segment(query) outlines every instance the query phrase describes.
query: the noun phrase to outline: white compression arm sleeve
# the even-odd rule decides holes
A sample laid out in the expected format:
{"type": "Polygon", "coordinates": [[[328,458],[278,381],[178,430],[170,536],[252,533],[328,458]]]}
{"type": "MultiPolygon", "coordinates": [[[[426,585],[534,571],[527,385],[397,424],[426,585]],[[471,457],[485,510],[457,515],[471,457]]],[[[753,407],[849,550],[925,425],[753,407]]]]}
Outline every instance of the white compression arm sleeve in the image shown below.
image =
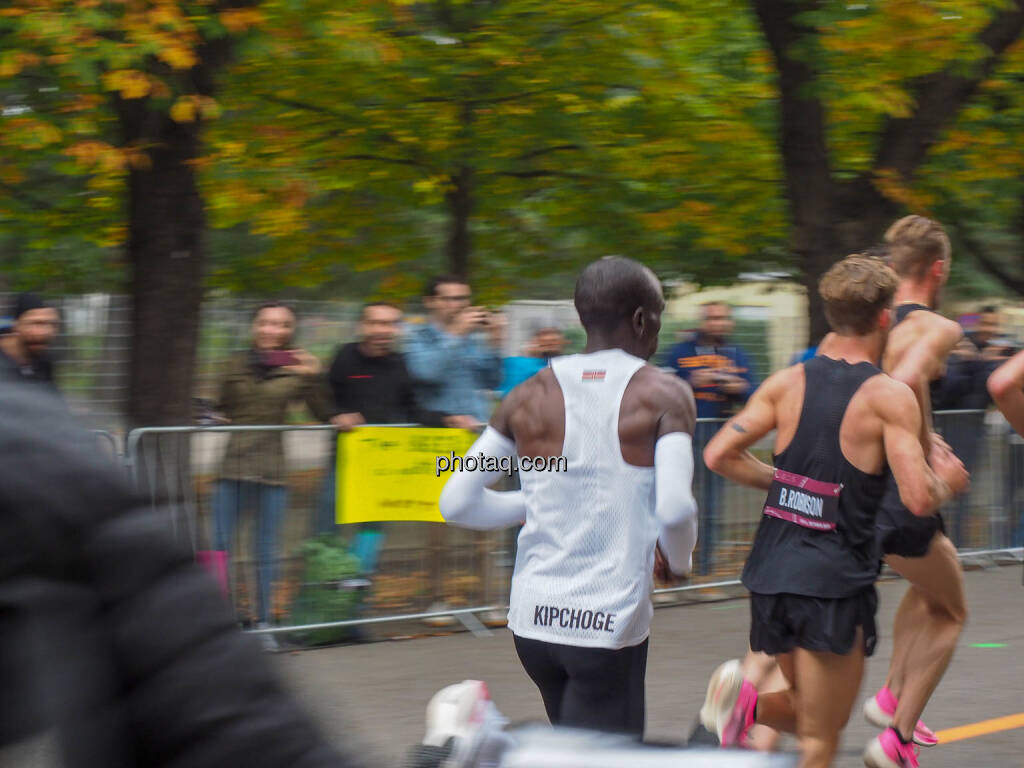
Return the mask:
{"type": "Polygon", "coordinates": [[[509,458],[510,463],[515,453],[515,443],[488,425],[463,459],[461,468],[453,471],[440,496],[439,505],[442,517],[449,523],[473,529],[486,530],[507,527],[523,522],[526,517],[526,505],[521,491],[494,491],[486,488],[502,474],[502,470],[484,471],[478,466],[475,471],[466,470],[466,458],[479,462],[480,457],[509,458]]]}
{"type": "Polygon", "coordinates": [[[657,441],[655,449],[655,512],[659,527],[659,543],[673,573],[680,576],[688,575],[692,568],[692,555],[697,539],[697,505],[692,492],[694,469],[692,438],[686,433],[674,432],[663,436],[657,441]]]}

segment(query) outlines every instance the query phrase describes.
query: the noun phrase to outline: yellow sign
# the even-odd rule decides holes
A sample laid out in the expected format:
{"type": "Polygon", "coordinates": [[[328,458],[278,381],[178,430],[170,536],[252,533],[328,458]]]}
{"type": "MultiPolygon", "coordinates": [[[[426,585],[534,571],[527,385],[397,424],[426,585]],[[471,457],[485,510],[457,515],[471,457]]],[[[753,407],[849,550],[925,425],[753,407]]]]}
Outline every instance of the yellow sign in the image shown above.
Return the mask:
{"type": "Polygon", "coordinates": [[[336,521],[340,524],[385,521],[416,521],[443,522],[438,507],[438,500],[450,472],[437,472],[437,457],[463,456],[478,437],[471,431],[441,428],[399,427],[362,427],[338,435],[336,495],[336,521]]]}

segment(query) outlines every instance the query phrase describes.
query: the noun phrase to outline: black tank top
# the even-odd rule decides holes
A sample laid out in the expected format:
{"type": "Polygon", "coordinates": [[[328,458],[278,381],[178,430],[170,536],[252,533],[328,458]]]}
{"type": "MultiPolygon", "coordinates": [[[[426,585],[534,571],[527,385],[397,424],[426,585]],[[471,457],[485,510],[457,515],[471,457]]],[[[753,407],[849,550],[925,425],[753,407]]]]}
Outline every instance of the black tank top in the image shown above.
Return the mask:
{"type": "Polygon", "coordinates": [[[908,315],[915,311],[923,311],[932,312],[933,310],[925,305],[912,303],[896,305],[894,313],[895,317],[894,326],[905,320],[908,315]]]}
{"type": "Polygon", "coordinates": [[[873,475],[862,472],[844,458],[840,445],[840,427],[850,401],[865,381],[881,373],[880,369],[868,363],[852,364],[820,356],[805,362],[805,393],[797,429],[789,446],[774,458],[776,476],[741,580],[750,591],[765,594],[787,593],[822,598],[849,597],[876,581],[879,558],[874,530],[876,512],[885,487],[886,474],[873,475]]]}

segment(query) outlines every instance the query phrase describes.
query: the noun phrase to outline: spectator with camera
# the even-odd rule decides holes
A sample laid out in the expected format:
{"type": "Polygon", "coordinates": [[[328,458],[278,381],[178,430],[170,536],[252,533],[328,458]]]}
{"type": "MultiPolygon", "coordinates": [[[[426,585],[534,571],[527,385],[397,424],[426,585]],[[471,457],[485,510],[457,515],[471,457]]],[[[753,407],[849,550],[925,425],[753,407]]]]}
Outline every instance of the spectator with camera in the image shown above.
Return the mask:
{"type": "MultiPolygon", "coordinates": [[[[499,388],[502,376],[501,353],[505,330],[504,317],[483,307],[473,305],[470,286],[465,278],[455,275],[441,275],[430,280],[424,292],[423,304],[428,314],[427,322],[412,327],[405,345],[406,363],[415,383],[419,405],[427,410],[449,414],[447,427],[481,430],[490,416],[491,407],[488,392],[499,388]]],[[[440,557],[433,556],[429,564],[431,589],[434,599],[431,611],[447,610],[443,600],[443,571],[440,557]]],[[[430,549],[436,553],[440,547],[440,528],[432,527],[430,549]]],[[[429,622],[441,626],[454,623],[453,617],[443,617],[429,622]]]]}
{"type": "Polygon", "coordinates": [[[464,278],[444,274],[429,281],[423,297],[424,306],[428,313],[428,322],[414,328],[408,337],[405,349],[408,368],[415,381],[420,406],[426,409],[453,415],[448,425],[463,428],[476,428],[487,421],[491,412],[485,391],[497,389],[501,382],[502,370],[501,351],[505,328],[504,317],[483,307],[473,306],[470,286],[464,278]]]}
{"type": "MultiPolygon", "coordinates": [[[[231,359],[221,378],[216,406],[221,422],[236,425],[276,425],[286,423],[287,410],[292,403],[304,402],[314,414],[320,414],[320,360],[294,344],[297,319],[295,310],[280,302],[269,302],[258,307],[253,316],[250,348],[231,359]]],[[[214,550],[231,552],[239,515],[252,509],[256,514],[254,532],[257,568],[257,621],[260,628],[269,626],[277,562],[279,530],[287,507],[288,493],[282,431],[241,431],[230,435],[213,496],[214,550]]],[[[273,644],[271,635],[264,635],[268,647],[273,644]]]]}
{"type": "MultiPolygon", "coordinates": [[[[693,388],[699,419],[725,419],[746,402],[755,387],[754,371],[747,353],[729,339],[734,327],[729,304],[713,300],[700,306],[701,322],[696,333],[671,348],[663,360],[663,365],[672,369],[693,388]]],[[[699,488],[699,519],[698,561],[694,568],[700,576],[712,573],[714,566],[717,517],[720,511],[724,478],[708,471],[701,462],[697,474],[699,488]]],[[[697,421],[694,444],[702,449],[721,426],[717,421],[697,421]]]]}

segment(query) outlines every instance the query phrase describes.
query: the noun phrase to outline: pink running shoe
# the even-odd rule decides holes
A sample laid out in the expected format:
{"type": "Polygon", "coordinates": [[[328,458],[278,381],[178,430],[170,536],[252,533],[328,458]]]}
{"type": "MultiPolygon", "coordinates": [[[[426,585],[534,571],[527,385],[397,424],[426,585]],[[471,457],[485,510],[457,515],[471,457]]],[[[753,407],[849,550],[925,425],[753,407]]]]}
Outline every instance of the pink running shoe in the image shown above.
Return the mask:
{"type": "MultiPolygon", "coordinates": [[[[878,728],[887,728],[893,725],[893,718],[897,705],[897,699],[887,687],[882,687],[874,696],[865,701],[863,712],[867,721],[878,728]]],[[[931,747],[938,744],[938,739],[935,733],[919,719],[914,730],[913,741],[921,747],[931,747]]]]}
{"type": "Polygon", "coordinates": [[[904,745],[893,728],[889,727],[884,732],[869,743],[863,755],[865,765],[869,768],[919,768],[918,747],[912,742],[904,745]]]}
{"type": "Polygon", "coordinates": [[[718,735],[722,747],[732,747],[741,746],[749,729],[754,723],[754,714],[757,698],[756,688],[743,677],[740,660],[730,660],[719,666],[713,674],[709,684],[704,705],[701,711],[701,720],[705,727],[718,735]]]}

